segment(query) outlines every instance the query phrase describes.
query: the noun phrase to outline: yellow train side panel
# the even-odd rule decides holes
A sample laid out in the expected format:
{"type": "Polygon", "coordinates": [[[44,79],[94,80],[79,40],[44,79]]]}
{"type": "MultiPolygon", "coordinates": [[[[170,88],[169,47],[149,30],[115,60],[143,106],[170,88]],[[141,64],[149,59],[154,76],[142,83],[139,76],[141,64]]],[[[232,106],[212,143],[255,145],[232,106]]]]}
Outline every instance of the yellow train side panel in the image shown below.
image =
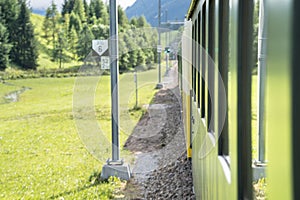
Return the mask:
{"type": "Polygon", "coordinates": [[[190,97],[191,82],[192,58],[192,40],[191,36],[192,28],[192,22],[190,21],[186,21],[184,30],[182,38],[182,95],[183,109],[184,107],[183,114],[183,121],[185,126],[184,127],[186,142],[187,156],[190,157],[192,156],[192,151],[190,147],[191,146],[190,129],[190,97]]]}

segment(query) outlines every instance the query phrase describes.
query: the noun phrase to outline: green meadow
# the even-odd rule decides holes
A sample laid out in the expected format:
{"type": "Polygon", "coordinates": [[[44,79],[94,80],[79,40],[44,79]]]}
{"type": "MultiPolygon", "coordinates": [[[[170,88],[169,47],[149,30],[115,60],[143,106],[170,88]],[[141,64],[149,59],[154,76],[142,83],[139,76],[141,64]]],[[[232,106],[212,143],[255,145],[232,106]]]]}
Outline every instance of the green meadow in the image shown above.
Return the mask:
{"type": "MultiPolygon", "coordinates": [[[[115,178],[105,182],[97,180],[106,159],[111,157],[110,142],[111,138],[110,87],[110,76],[97,77],[93,76],[73,78],[45,78],[8,80],[6,84],[0,83],[0,174],[0,199],[109,199],[114,197],[120,189],[123,183],[115,178]],[[22,89],[22,87],[32,88],[20,94],[18,102],[9,102],[3,97],[8,93],[22,89]],[[92,124],[97,125],[94,130],[92,124]]],[[[151,70],[138,73],[139,101],[137,109],[133,109],[135,105],[135,87],[133,73],[120,74],[120,90],[119,94],[120,104],[120,135],[121,157],[125,158],[126,162],[132,162],[134,157],[121,148],[145,109],[142,107],[150,102],[155,92],[154,88],[157,80],[157,70],[151,70]]]]}

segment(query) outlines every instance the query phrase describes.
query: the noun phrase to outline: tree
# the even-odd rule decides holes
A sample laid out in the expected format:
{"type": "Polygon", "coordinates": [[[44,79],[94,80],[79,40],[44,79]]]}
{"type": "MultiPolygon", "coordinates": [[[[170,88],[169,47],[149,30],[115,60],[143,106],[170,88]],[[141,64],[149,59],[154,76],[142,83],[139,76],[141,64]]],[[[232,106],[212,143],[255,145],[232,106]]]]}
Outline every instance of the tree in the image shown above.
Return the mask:
{"type": "Polygon", "coordinates": [[[100,23],[107,25],[109,21],[107,8],[104,4],[102,0],[91,0],[90,5],[90,17],[96,16],[95,17],[100,20],[100,23]]]}
{"type": "Polygon", "coordinates": [[[52,0],[52,1],[51,5],[47,8],[46,13],[43,24],[43,28],[44,36],[47,41],[47,42],[49,45],[51,41],[52,43],[52,60],[56,60],[57,54],[56,50],[57,46],[58,39],[57,37],[59,29],[59,16],[56,4],[55,5],[54,0],[52,0]]]}
{"type": "MultiPolygon", "coordinates": [[[[12,33],[14,28],[15,28],[15,21],[17,18],[19,12],[18,5],[16,0],[8,0],[10,1],[4,0],[0,0],[0,21],[7,29],[8,33],[11,33],[12,33]]],[[[8,39],[9,37],[10,43],[11,41],[11,34],[9,34],[8,39]]]]}
{"type": "Polygon", "coordinates": [[[11,47],[8,40],[8,32],[5,26],[1,23],[0,24],[0,70],[5,70],[9,63],[9,54],[11,47]]]}
{"type": "Polygon", "coordinates": [[[109,26],[107,25],[100,24],[96,25],[93,25],[91,28],[91,30],[95,38],[100,39],[107,39],[109,36],[109,26]]]}
{"type": "Polygon", "coordinates": [[[105,25],[109,25],[109,16],[107,8],[103,3],[102,1],[102,5],[103,5],[100,10],[100,23],[104,24],[105,25]]]}
{"type": "Polygon", "coordinates": [[[258,0],[255,4],[254,10],[253,27],[253,56],[253,70],[257,70],[258,64],[258,37],[259,21],[259,2],[258,0]]]}
{"type": "Polygon", "coordinates": [[[138,23],[136,18],[132,18],[130,21],[130,24],[135,27],[137,27],[137,25],[138,23]]]}
{"type": "Polygon", "coordinates": [[[140,16],[137,20],[137,27],[140,28],[145,27],[149,27],[149,24],[147,22],[145,17],[144,16],[140,16]]]}
{"type": "Polygon", "coordinates": [[[34,35],[34,30],[30,20],[30,13],[26,5],[26,1],[22,1],[21,3],[20,12],[15,24],[15,29],[14,27],[15,32],[13,40],[13,47],[11,51],[12,59],[12,61],[19,65],[24,69],[36,69],[37,65],[38,52],[37,51],[37,44],[34,35]]]}
{"type": "Polygon", "coordinates": [[[122,28],[127,28],[127,27],[129,23],[128,19],[124,11],[121,6],[118,6],[118,23],[121,27],[122,28]]]}
{"type": "Polygon", "coordinates": [[[77,53],[77,48],[78,38],[77,33],[74,27],[73,26],[69,32],[68,37],[68,46],[69,52],[73,55],[73,59],[76,59],[77,53]]]}
{"type": "Polygon", "coordinates": [[[60,13],[64,16],[65,14],[69,14],[73,11],[75,0],[64,0],[64,2],[62,6],[62,13],[60,13]]]}
{"type": "Polygon", "coordinates": [[[84,24],[83,27],[82,31],[81,31],[79,36],[77,50],[77,54],[80,60],[84,60],[84,59],[88,54],[91,50],[92,48],[92,41],[94,38],[94,37],[92,33],[87,24],[84,24]]]}
{"type": "Polygon", "coordinates": [[[61,68],[62,64],[62,63],[64,60],[64,50],[66,49],[67,39],[63,29],[60,29],[57,35],[57,42],[54,50],[54,54],[56,59],[54,59],[59,61],[59,68],[61,68]]]}
{"type": "Polygon", "coordinates": [[[71,12],[70,16],[70,20],[69,29],[70,31],[73,27],[75,29],[77,34],[79,34],[82,27],[82,24],[80,19],[78,15],[73,12],[71,12]]]}
{"type": "Polygon", "coordinates": [[[52,1],[51,5],[47,8],[45,18],[43,24],[43,28],[44,36],[47,40],[48,44],[49,43],[52,41],[54,49],[56,41],[56,36],[59,29],[58,27],[59,23],[59,19],[57,7],[53,0],[52,1]]]}
{"type": "MultiPolygon", "coordinates": [[[[8,35],[7,37],[8,41],[11,45],[14,44],[14,39],[17,38],[15,29],[15,24],[19,11],[19,7],[17,3],[17,0],[8,0],[10,1],[4,0],[0,0],[0,22],[6,29],[8,35]]],[[[10,52],[10,58],[13,58],[13,55],[11,51],[10,52]]]]}
{"type": "Polygon", "coordinates": [[[89,17],[89,6],[86,0],[83,0],[83,4],[86,18],[87,17],[89,17]]]}
{"type": "Polygon", "coordinates": [[[50,45],[51,39],[50,35],[51,36],[50,30],[51,32],[50,18],[51,12],[49,7],[48,9],[47,7],[46,12],[43,24],[42,30],[44,34],[43,35],[43,36],[46,40],[48,45],[49,43],[50,45]]]}
{"type": "Polygon", "coordinates": [[[72,11],[73,12],[78,16],[81,22],[82,23],[86,22],[86,17],[85,12],[84,5],[82,0],[74,0],[74,7],[72,11]]]}

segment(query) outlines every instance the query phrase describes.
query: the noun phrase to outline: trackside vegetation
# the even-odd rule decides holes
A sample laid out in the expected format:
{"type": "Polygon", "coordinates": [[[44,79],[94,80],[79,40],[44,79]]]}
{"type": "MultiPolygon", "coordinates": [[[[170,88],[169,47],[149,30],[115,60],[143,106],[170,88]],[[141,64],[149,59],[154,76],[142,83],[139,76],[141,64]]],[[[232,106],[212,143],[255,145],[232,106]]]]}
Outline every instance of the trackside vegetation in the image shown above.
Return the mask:
{"type": "MultiPolygon", "coordinates": [[[[106,158],[110,158],[110,150],[101,149],[101,153],[104,159],[97,159],[87,151],[86,145],[80,140],[72,111],[74,85],[76,81],[76,77],[66,78],[45,78],[8,80],[0,85],[0,122],[0,174],[0,199],[110,199],[119,195],[124,183],[116,178],[112,178],[106,182],[100,182],[99,175],[106,158]],[[24,87],[31,88],[20,94],[17,102],[7,102],[4,97],[8,93],[20,90],[24,87]]],[[[126,73],[120,76],[121,85],[127,85],[126,90],[120,90],[120,105],[122,109],[121,116],[121,148],[130,132],[144,111],[143,105],[149,104],[155,92],[154,88],[157,74],[156,69],[138,73],[139,87],[139,109],[133,109],[135,102],[134,84],[133,73],[126,73]],[[127,123],[123,119],[125,115],[129,116],[132,126],[124,127],[127,123]]],[[[99,79],[95,95],[95,112],[97,121],[109,141],[110,139],[110,81],[109,76],[103,76],[99,78],[95,76],[87,76],[87,80],[99,79]]],[[[128,162],[132,162],[133,158],[129,153],[121,149],[121,155],[128,162]]]]}
{"type": "MultiPolygon", "coordinates": [[[[26,70],[30,69],[34,70],[38,69],[41,70],[51,68],[67,68],[70,66],[77,66],[82,64],[91,51],[93,39],[109,39],[109,22],[108,5],[104,4],[102,0],[91,0],[89,3],[85,0],[65,0],[63,4],[61,12],[59,12],[56,4],[52,1],[51,5],[47,8],[45,16],[31,14],[25,0],[20,0],[21,4],[16,0],[8,1],[0,0],[0,38],[1,42],[0,55],[0,71],[10,67],[26,70]]],[[[120,53],[119,63],[121,72],[140,66],[149,66],[156,58],[156,50],[157,32],[155,29],[151,29],[144,16],[128,20],[127,16],[122,8],[118,6],[118,19],[120,39],[119,49],[120,53]]]]}

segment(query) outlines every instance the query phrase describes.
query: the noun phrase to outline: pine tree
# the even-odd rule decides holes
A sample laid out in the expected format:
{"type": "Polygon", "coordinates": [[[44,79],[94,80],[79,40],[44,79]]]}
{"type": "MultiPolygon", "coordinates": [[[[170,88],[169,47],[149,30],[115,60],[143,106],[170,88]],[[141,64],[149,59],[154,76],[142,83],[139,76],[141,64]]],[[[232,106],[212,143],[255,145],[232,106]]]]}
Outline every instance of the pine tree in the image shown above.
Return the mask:
{"type": "Polygon", "coordinates": [[[69,14],[73,11],[75,0],[64,0],[64,2],[62,6],[62,13],[61,13],[63,17],[65,14],[69,14]]]}
{"type": "Polygon", "coordinates": [[[89,6],[86,0],[83,0],[83,4],[86,18],[87,17],[89,17],[89,6]]]}
{"type": "Polygon", "coordinates": [[[69,52],[73,55],[73,59],[77,60],[76,59],[77,53],[77,48],[78,38],[77,33],[74,27],[73,26],[69,32],[68,37],[68,48],[69,52]]]}
{"type": "MultiPolygon", "coordinates": [[[[6,30],[8,34],[8,44],[9,42],[12,46],[14,43],[14,39],[18,37],[15,34],[15,24],[19,11],[19,7],[17,3],[17,0],[8,0],[10,1],[4,0],[0,0],[0,21],[7,30],[6,30]]],[[[10,57],[11,61],[14,56],[11,50],[10,53],[10,57]]]]}
{"type": "Polygon", "coordinates": [[[100,14],[101,17],[100,18],[101,21],[100,22],[105,25],[109,25],[109,15],[108,11],[107,6],[104,5],[102,1],[103,6],[101,7],[100,14]]]}
{"type": "Polygon", "coordinates": [[[127,27],[129,23],[128,19],[124,11],[121,6],[118,6],[118,23],[121,27],[122,28],[127,28],[127,27]]]}
{"type": "Polygon", "coordinates": [[[8,0],[10,1],[4,0],[0,0],[0,20],[2,24],[6,27],[9,34],[9,39],[11,43],[11,34],[13,31],[15,27],[15,22],[17,18],[19,12],[19,8],[17,2],[17,0],[8,0]]]}
{"type": "Polygon", "coordinates": [[[107,25],[109,20],[108,19],[108,12],[107,8],[103,2],[102,0],[91,0],[90,5],[90,17],[96,16],[95,17],[100,20],[100,23],[107,25]]]}
{"type": "Polygon", "coordinates": [[[71,12],[70,16],[70,20],[69,29],[70,31],[73,27],[75,29],[77,34],[79,34],[82,27],[82,24],[80,19],[78,15],[73,12],[71,12]]]}
{"type": "Polygon", "coordinates": [[[9,63],[9,51],[10,53],[11,46],[8,41],[8,32],[5,26],[1,23],[0,24],[0,70],[5,70],[9,63]]]}
{"type": "Polygon", "coordinates": [[[94,38],[93,34],[86,23],[85,25],[84,23],[83,27],[82,31],[81,31],[79,36],[77,50],[77,54],[80,60],[84,60],[84,59],[88,54],[91,51],[92,47],[92,41],[94,38]]]}
{"type": "Polygon", "coordinates": [[[64,34],[65,42],[66,40],[65,45],[65,49],[68,50],[69,48],[69,44],[68,40],[69,42],[70,31],[69,26],[70,28],[70,16],[69,14],[65,14],[63,17],[63,23],[61,29],[61,30],[64,34]]]}
{"type": "Polygon", "coordinates": [[[46,9],[46,12],[43,24],[42,30],[44,34],[43,35],[43,36],[46,40],[48,45],[51,41],[51,27],[50,29],[51,25],[51,20],[50,22],[51,15],[51,11],[50,7],[46,9]]]}
{"type": "Polygon", "coordinates": [[[57,34],[57,41],[54,51],[55,57],[56,59],[59,63],[59,68],[63,67],[62,66],[62,62],[64,61],[64,52],[66,48],[67,40],[66,36],[63,29],[60,29],[57,34]]]}
{"type": "Polygon", "coordinates": [[[74,7],[72,11],[73,12],[78,16],[81,22],[82,23],[86,22],[86,17],[85,12],[84,5],[82,0],[74,0],[74,7]]]}
{"type": "Polygon", "coordinates": [[[36,69],[37,65],[38,52],[37,51],[37,44],[34,35],[34,30],[30,20],[30,14],[29,10],[26,6],[25,0],[21,2],[20,12],[15,24],[15,32],[13,40],[13,47],[11,51],[12,59],[12,61],[19,65],[24,69],[36,69]]]}

